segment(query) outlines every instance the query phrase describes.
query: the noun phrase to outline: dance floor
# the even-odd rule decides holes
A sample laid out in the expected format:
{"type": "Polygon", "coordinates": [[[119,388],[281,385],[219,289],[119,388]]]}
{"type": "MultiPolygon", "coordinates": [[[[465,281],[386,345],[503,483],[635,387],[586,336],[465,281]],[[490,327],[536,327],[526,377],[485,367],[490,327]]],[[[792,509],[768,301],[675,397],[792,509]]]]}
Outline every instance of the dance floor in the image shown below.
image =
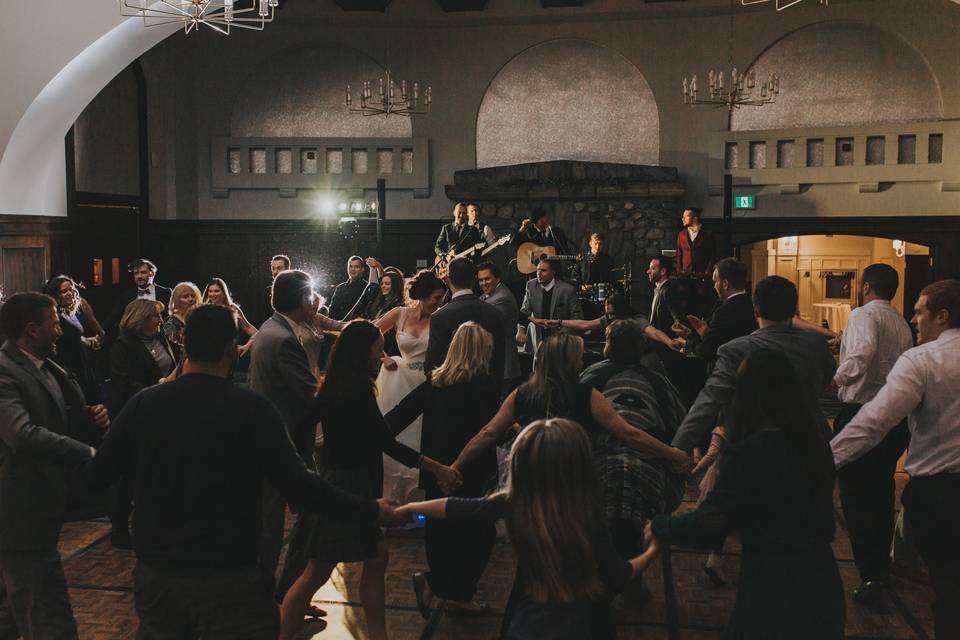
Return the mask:
{"type": "MultiPolygon", "coordinates": [[[[135,637],[137,622],[133,606],[132,580],[133,552],[114,550],[108,541],[109,523],[100,520],[67,523],[59,543],[82,640],[117,640],[135,637]]],[[[428,623],[417,612],[410,581],[411,573],[426,566],[420,538],[390,536],[389,541],[391,557],[387,578],[387,615],[390,637],[396,640],[422,638],[467,640],[496,638],[502,611],[512,582],[514,561],[511,546],[505,541],[498,542],[480,587],[482,598],[492,604],[491,614],[474,618],[452,617],[436,610],[428,623]]],[[[706,555],[699,551],[673,549],[672,563],[676,587],[680,639],[685,640],[717,639],[735,598],[735,587],[712,587],[701,570],[706,555]]],[[[932,638],[932,619],[928,605],[933,595],[929,586],[895,577],[893,586],[894,596],[885,612],[875,612],[853,604],[848,596],[846,637],[866,640],[932,638]]],[[[365,638],[358,595],[359,565],[341,565],[331,581],[315,597],[315,604],[329,612],[325,622],[310,623],[302,638],[365,638]]],[[[668,638],[667,612],[661,570],[658,562],[644,578],[654,597],[642,607],[617,609],[620,640],[636,638],[655,639],[668,638]]],[[[847,594],[859,583],[840,511],[838,506],[837,538],[834,547],[847,594]]],[[[729,580],[736,580],[739,547],[731,540],[725,566],[729,580]]],[[[695,495],[690,493],[680,510],[692,509],[695,495]]],[[[897,485],[901,489],[907,478],[900,476],[897,485]]]]}

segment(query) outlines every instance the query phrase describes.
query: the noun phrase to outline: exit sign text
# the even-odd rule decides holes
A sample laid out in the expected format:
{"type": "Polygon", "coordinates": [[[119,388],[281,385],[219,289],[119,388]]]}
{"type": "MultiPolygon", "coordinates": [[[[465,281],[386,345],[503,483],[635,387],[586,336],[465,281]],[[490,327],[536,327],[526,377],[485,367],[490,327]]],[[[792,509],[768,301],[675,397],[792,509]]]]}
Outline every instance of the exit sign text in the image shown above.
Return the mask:
{"type": "Polygon", "coordinates": [[[734,208],[739,210],[744,209],[755,209],[755,196],[751,195],[746,196],[734,196],[734,208]]]}

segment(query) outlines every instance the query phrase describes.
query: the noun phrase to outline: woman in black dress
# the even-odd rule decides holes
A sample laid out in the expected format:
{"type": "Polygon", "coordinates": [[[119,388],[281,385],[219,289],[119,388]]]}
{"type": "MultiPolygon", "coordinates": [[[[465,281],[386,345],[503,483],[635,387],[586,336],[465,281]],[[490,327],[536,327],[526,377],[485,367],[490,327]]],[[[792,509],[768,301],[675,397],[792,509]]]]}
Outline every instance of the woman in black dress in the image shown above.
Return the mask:
{"type": "Polygon", "coordinates": [[[730,440],[724,451],[715,487],[695,511],[682,516],[656,515],[647,533],[663,543],[712,549],[729,533],[737,531],[743,547],[736,604],[722,636],[724,640],[841,640],[844,632],[845,602],[840,576],[830,544],[834,537],[833,490],[835,471],[829,445],[821,436],[817,420],[799,396],[800,383],[789,360],[781,352],[762,350],[750,354],[739,369],[729,422],[730,440]]]}
{"type": "MultiPolygon", "coordinates": [[[[474,322],[467,322],[454,332],[445,361],[432,372],[430,379],[421,384],[384,417],[395,433],[400,432],[422,414],[421,452],[444,464],[451,463],[470,439],[491,419],[499,406],[500,384],[490,373],[493,351],[493,339],[490,333],[474,322]]],[[[487,564],[496,539],[494,522],[447,522],[443,520],[427,520],[425,527],[425,546],[429,573],[417,572],[413,577],[418,606],[423,617],[428,620],[431,601],[435,595],[445,601],[450,613],[476,613],[489,610],[488,604],[473,601],[478,582],[487,564]]],[[[462,469],[462,485],[454,494],[459,497],[479,497],[487,494],[496,481],[497,463],[494,448],[489,448],[462,469]]],[[[439,498],[444,495],[433,476],[421,473],[420,484],[427,499],[439,498]]]]}
{"type": "Polygon", "coordinates": [[[609,607],[609,599],[652,561],[657,550],[653,546],[641,555],[625,562],[616,552],[602,518],[600,495],[588,436],[580,426],[566,419],[537,420],[525,428],[517,438],[510,452],[508,481],[504,490],[488,498],[447,498],[401,506],[397,512],[408,515],[423,514],[430,520],[445,519],[468,523],[491,522],[503,517],[516,550],[518,568],[512,594],[513,614],[504,620],[507,640],[613,640],[615,629],[609,607]]]}
{"type": "MultiPolygon", "coordinates": [[[[404,279],[395,272],[383,272],[380,281],[380,292],[368,305],[364,315],[368,320],[375,321],[380,319],[391,310],[404,305],[404,294],[405,286],[404,279]]],[[[400,352],[397,344],[396,329],[394,328],[384,334],[384,352],[389,356],[399,356],[400,352]]]]}
{"type": "Polygon", "coordinates": [[[44,292],[56,300],[62,334],[57,342],[54,360],[77,378],[88,404],[100,404],[100,378],[97,374],[94,359],[94,352],[101,350],[104,332],[86,301],[81,298],[76,284],[69,276],[59,275],[50,279],[44,288],[44,292]]]}
{"type": "MultiPolygon", "coordinates": [[[[373,499],[382,497],[384,452],[410,468],[416,467],[433,474],[444,483],[458,484],[458,473],[395,441],[377,405],[375,381],[383,350],[383,337],[376,325],[364,320],[357,320],[347,324],[334,344],[324,378],[316,397],[312,422],[321,422],[324,438],[321,473],[327,481],[357,496],[373,499]]],[[[301,627],[312,596],[328,579],[335,566],[341,562],[364,562],[360,591],[369,637],[374,640],[386,640],[385,599],[384,578],[388,557],[379,526],[327,522],[322,516],[313,517],[303,514],[300,519],[311,518],[308,524],[299,521],[297,526],[313,526],[309,541],[311,558],[306,569],[285,595],[281,611],[281,640],[291,640],[301,627]]]]}
{"type": "MultiPolygon", "coordinates": [[[[163,303],[142,298],[130,302],[126,307],[119,325],[120,333],[110,349],[110,379],[109,410],[111,416],[117,416],[129,399],[141,390],[159,383],[174,369],[176,362],[172,348],[161,331],[163,303]]],[[[133,548],[128,526],[132,500],[128,482],[122,482],[116,489],[110,515],[112,525],[111,542],[118,548],[133,548]]]]}

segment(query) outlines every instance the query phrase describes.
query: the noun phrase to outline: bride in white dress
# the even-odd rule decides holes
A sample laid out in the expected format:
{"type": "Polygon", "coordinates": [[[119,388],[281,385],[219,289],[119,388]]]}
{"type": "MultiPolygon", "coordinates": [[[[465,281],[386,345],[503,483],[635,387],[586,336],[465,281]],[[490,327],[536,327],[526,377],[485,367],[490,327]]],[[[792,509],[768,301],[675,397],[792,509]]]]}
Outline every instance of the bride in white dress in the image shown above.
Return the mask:
{"type": "MultiPolygon", "coordinates": [[[[426,380],[424,372],[424,362],[429,336],[429,322],[431,314],[439,307],[445,292],[444,284],[431,271],[419,272],[410,282],[408,293],[411,302],[408,306],[394,308],[374,323],[385,333],[395,328],[400,357],[385,358],[376,382],[378,391],[377,401],[381,412],[385,415],[414,389],[426,380]]],[[[417,497],[413,492],[418,491],[419,471],[404,466],[385,455],[384,460],[384,497],[406,502],[417,497]]],[[[418,418],[396,437],[398,441],[419,450],[421,443],[421,419],[418,418]]]]}

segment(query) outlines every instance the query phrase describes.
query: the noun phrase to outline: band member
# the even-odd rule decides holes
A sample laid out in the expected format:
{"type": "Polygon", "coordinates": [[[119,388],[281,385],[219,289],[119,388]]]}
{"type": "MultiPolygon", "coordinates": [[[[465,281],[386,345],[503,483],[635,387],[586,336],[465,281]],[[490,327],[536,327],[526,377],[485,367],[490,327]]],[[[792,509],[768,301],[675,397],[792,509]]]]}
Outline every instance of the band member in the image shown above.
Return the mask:
{"type": "Polygon", "coordinates": [[[496,242],[497,237],[493,229],[479,218],[479,206],[475,203],[468,203],[467,208],[468,224],[472,227],[476,228],[480,231],[483,241],[489,246],[496,242]]]}
{"type": "Polygon", "coordinates": [[[513,245],[518,246],[529,241],[543,247],[550,246],[555,248],[557,254],[571,254],[576,253],[571,247],[566,235],[561,228],[551,226],[549,215],[542,207],[534,207],[529,218],[523,220],[512,242],[513,245]]]}
{"type": "Polygon", "coordinates": [[[676,264],[678,273],[692,273],[704,275],[711,275],[716,259],[716,251],[715,240],[712,233],[701,228],[700,215],[702,208],[686,208],[683,213],[682,222],[684,229],[679,232],[676,245],[676,264]]]}
{"type": "Polygon", "coordinates": [[[484,243],[480,229],[468,224],[467,206],[463,203],[456,203],[453,212],[453,222],[443,226],[435,244],[434,252],[439,259],[448,259],[474,245],[484,243]]]}
{"type": "Polygon", "coordinates": [[[368,305],[376,296],[378,289],[376,284],[366,282],[364,278],[365,263],[363,259],[355,255],[348,258],[347,269],[348,280],[337,285],[331,298],[329,309],[329,317],[335,320],[348,321],[363,316],[368,305]]]}
{"type": "Polygon", "coordinates": [[[586,284],[606,283],[612,281],[613,259],[609,254],[603,253],[604,237],[600,232],[594,232],[590,238],[589,244],[590,250],[588,254],[582,258],[579,265],[580,279],[581,283],[586,284]]]}

